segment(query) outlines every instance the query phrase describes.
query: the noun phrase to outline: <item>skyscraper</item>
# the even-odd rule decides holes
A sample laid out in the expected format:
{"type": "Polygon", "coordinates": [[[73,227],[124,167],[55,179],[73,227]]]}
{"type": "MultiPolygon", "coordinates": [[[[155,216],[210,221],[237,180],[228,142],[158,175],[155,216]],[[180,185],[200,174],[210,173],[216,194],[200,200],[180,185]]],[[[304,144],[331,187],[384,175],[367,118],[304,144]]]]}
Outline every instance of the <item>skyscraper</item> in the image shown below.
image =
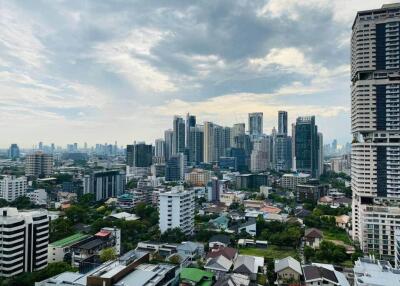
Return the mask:
{"type": "Polygon", "coordinates": [[[318,129],[315,123],[315,116],[308,117],[298,117],[296,121],[294,135],[293,137],[294,151],[295,149],[294,158],[297,171],[308,173],[314,178],[318,178],[320,173],[319,168],[319,144],[318,129]]]}
{"type": "Polygon", "coordinates": [[[165,161],[165,141],[164,140],[160,138],[155,140],[155,157],[157,157],[164,158],[165,161]]]}
{"type": "Polygon", "coordinates": [[[204,122],[204,142],[203,147],[204,145],[204,153],[203,151],[204,160],[202,160],[206,163],[211,163],[216,160],[215,156],[214,147],[215,142],[214,125],[212,122],[204,122]]]}
{"type": "Polygon", "coordinates": [[[172,150],[172,154],[183,153],[185,152],[185,124],[184,120],[180,117],[178,116],[174,116],[173,123],[173,133],[172,150]]]}
{"type": "Polygon", "coordinates": [[[351,169],[353,201],[352,211],[353,239],[358,240],[363,251],[367,253],[377,253],[384,257],[393,257],[395,253],[395,241],[394,232],[400,225],[400,119],[399,114],[400,92],[400,51],[399,47],[400,3],[383,5],[381,9],[377,9],[358,12],[352,27],[351,52],[351,77],[352,127],[353,139],[351,161],[351,169]]]}
{"type": "Polygon", "coordinates": [[[190,137],[188,149],[188,162],[189,162],[195,165],[198,164],[203,161],[204,138],[204,135],[203,126],[199,125],[198,125],[194,127],[190,127],[189,136],[190,137]]]}
{"type": "Polygon", "coordinates": [[[183,181],[184,179],[185,172],[186,166],[187,165],[185,156],[183,153],[179,153],[170,157],[166,164],[165,171],[165,177],[166,181],[183,181]]]}
{"type": "Polygon", "coordinates": [[[107,199],[111,197],[116,197],[124,192],[125,188],[125,173],[117,170],[110,170],[108,171],[101,171],[95,172],[89,175],[85,175],[83,181],[83,194],[94,194],[96,201],[107,199]]]}
{"type": "Polygon", "coordinates": [[[270,169],[270,147],[271,141],[269,137],[264,137],[259,139],[253,143],[253,149],[251,153],[251,159],[250,170],[253,172],[261,172],[266,171],[269,167],[270,169]]]}
{"type": "Polygon", "coordinates": [[[18,145],[14,143],[13,145],[12,143],[9,149],[9,158],[13,160],[18,159],[20,155],[20,151],[18,145]]]}
{"type": "Polygon", "coordinates": [[[282,134],[287,135],[288,133],[288,115],[287,111],[278,111],[278,134],[282,134]]]}
{"type": "Polygon", "coordinates": [[[150,167],[152,163],[152,145],[148,145],[143,142],[136,143],[136,142],[132,145],[127,145],[127,165],[131,167],[150,167]]]}
{"type": "Polygon", "coordinates": [[[165,160],[167,161],[172,156],[173,152],[173,130],[169,129],[164,132],[165,146],[165,160]]]}
{"type": "Polygon", "coordinates": [[[245,133],[245,123],[235,123],[231,129],[231,140],[230,144],[232,148],[233,147],[235,143],[234,144],[236,135],[237,136],[244,135],[245,133]]]}
{"type": "Polygon", "coordinates": [[[263,134],[263,113],[261,112],[257,112],[253,113],[249,113],[248,115],[249,131],[250,135],[254,135],[258,136],[263,134]]]}
{"type": "Polygon", "coordinates": [[[191,139],[189,135],[191,126],[192,127],[195,127],[196,125],[196,118],[194,115],[190,115],[188,112],[186,116],[185,134],[185,147],[188,148],[189,148],[190,143],[190,139],[191,139]]]}

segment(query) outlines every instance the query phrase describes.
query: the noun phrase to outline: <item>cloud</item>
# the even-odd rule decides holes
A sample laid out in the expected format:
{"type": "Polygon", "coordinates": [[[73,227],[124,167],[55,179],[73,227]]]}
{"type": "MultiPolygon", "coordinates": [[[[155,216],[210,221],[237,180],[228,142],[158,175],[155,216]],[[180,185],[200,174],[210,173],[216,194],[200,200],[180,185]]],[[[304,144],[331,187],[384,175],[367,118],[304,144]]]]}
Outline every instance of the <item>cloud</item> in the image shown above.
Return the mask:
{"type": "Polygon", "coordinates": [[[133,30],[127,35],[119,39],[97,45],[95,48],[95,53],[96,61],[106,66],[111,71],[122,75],[137,88],[144,91],[161,92],[168,92],[175,91],[177,88],[168,75],[163,73],[149,63],[148,59],[154,57],[151,53],[151,49],[161,41],[165,37],[170,33],[145,28],[133,30]]]}
{"type": "Polygon", "coordinates": [[[20,65],[26,65],[33,68],[41,68],[48,60],[46,54],[47,52],[39,36],[40,34],[44,32],[40,26],[39,26],[23,13],[17,7],[9,5],[4,2],[0,6],[0,47],[2,50],[3,57],[7,57],[11,58],[20,65]]]}

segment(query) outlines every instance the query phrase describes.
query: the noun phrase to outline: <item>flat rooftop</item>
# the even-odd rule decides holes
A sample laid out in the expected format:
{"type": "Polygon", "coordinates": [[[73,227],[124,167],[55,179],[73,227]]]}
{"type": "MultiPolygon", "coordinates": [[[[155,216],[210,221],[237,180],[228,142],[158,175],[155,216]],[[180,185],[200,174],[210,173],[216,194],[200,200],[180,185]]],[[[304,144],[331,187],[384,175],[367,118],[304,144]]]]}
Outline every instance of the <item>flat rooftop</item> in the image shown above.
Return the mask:
{"type": "Polygon", "coordinates": [[[60,240],[54,242],[49,244],[50,245],[51,245],[54,247],[65,247],[69,245],[71,245],[84,239],[90,236],[85,234],[79,233],[77,233],[75,234],[60,240]]]}

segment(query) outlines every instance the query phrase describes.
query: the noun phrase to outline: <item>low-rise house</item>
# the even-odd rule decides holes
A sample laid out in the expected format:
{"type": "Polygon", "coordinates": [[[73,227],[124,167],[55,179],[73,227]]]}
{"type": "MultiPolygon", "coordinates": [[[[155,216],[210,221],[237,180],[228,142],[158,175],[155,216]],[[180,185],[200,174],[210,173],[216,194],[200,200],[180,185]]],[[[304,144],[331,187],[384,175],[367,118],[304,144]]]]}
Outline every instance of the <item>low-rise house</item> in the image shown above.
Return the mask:
{"type": "Polygon", "coordinates": [[[266,248],[268,245],[268,241],[259,240],[249,239],[239,239],[238,242],[238,246],[243,247],[251,247],[262,248],[266,248]]]}
{"type": "Polygon", "coordinates": [[[126,212],[120,212],[118,213],[110,214],[107,218],[111,220],[116,219],[120,219],[128,221],[132,221],[137,220],[140,218],[134,214],[133,214],[126,212]]]}
{"type": "Polygon", "coordinates": [[[209,227],[214,229],[223,230],[224,230],[228,229],[229,222],[229,218],[225,215],[220,215],[220,216],[214,219],[211,219],[209,222],[209,227]]]}
{"type": "Polygon", "coordinates": [[[217,234],[212,236],[209,241],[209,248],[222,247],[226,247],[230,245],[230,240],[229,236],[221,234],[217,234]]]}
{"type": "Polygon", "coordinates": [[[238,253],[237,249],[229,247],[222,247],[215,249],[211,249],[211,251],[207,253],[207,258],[215,258],[221,255],[230,260],[233,261],[237,258],[238,253]]]}
{"type": "Polygon", "coordinates": [[[208,258],[206,264],[204,265],[204,269],[205,269],[214,273],[215,273],[218,281],[219,277],[223,277],[227,272],[229,272],[233,264],[234,263],[223,255],[220,255],[216,257],[212,257],[208,258]]]}
{"type": "Polygon", "coordinates": [[[180,285],[184,285],[184,286],[188,285],[193,286],[210,286],[213,284],[214,280],[214,273],[209,271],[205,271],[197,268],[183,268],[181,272],[180,273],[180,285]]]}
{"type": "Polygon", "coordinates": [[[350,285],[344,274],[336,270],[332,265],[328,264],[322,264],[314,263],[311,265],[306,265],[302,267],[303,269],[304,282],[305,286],[323,285],[332,286],[350,286],[350,285]]]}
{"type": "Polygon", "coordinates": [[[243,223],[239,223],[235,225],[231,226],[230,231],[234,232],[238,234],[239,234],[244,231],[248,234],[252,236],[255,236],[257,227],[256,220],[254,219],[249,219],[249,220],[243,223]]]}
{"type": "Polygon", "coordinates": [[[220,277],[216,283],[215,282],[214,286],[249,286],[251,282],[249,277],[246,275],[244,275],[236,273],[228,273],[230,274],[226,274],[224,277],[220,277]]]}
{"type": "Polygon", "coordinates": [[[310,229],[306,229],[305,232],[304,237],[305,245],[309,246],[315,249],[320,247],[319,246],[323,239],[323,235],[321,231],[315,228],[308,228],[310,229]]]}
{"type": "Polygon", "coordinates": [[[300,262],[290,256],[283,259],[277,260],[275,260],[274,267],[275,272],[277,276],[276,284],[279,285],[285,285],[289,283],[298,282],[301,280],[302,272],[302,270],[300,262]]]}
{"type": "Polygon", "coordinates": [[[48,262],[51,263],[58,262],[67,261],[71,259],[71,256],[70,247],[75,244],[89,237],[89,235],[86,235],[81,233],[77,233],[75,234],[67,237],[57,241],[53,242],[48,245],[48,262]]]}
{"type": "Polygon", "coordinates": [[[157,253],[159,255],[163,257],[168,257],[177,252],[177,248],[178,244],[164,243],[149,241],[145,241],[143,242],[139,242],[136,248],[136,250],[149,252],[152,256],[157,253]]]}
{"type": "Polygon", "coordinates": [[[257,280],[257,275],[260,271],[264,271],[262,269],[264,265],[264,258],[262,257],[243,255],[238,255],[237,259],[235,261],[234,265],[233,272],[248,276],[253,281],[257,280]]]}
{"type": "Polygon", "coordinates": [[[349,228],[350,220],[350,216],[346,215],[335,216],[336,225],[341,228],[343,229],[347,229],[349,228]]]}
{"type": "Polygon", "coordinates": [[[189,256],[191,260],[193,260],[197,257],[202,257],[204,254],[204,246],[202,243],[198,243],[189,241],[188,242],[184,242],[178,245],[176,248],[178,254],[189,256]]]}

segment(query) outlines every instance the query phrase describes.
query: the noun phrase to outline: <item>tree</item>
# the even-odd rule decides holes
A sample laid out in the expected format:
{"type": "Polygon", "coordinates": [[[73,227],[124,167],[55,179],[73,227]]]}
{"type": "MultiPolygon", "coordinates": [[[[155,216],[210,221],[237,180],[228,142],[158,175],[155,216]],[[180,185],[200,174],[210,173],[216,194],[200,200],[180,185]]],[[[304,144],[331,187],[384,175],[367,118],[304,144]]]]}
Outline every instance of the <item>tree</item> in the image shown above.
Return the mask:
{"type": "Polygon", "coordinates": [[[74,233],[73,224],[68,218],[62,217],[50,221],[50,239],[49,237],[50,242],[53,242],[61,239],[71,235],[74,233]]]}
{"type": "Polygon", "coordinates": [[[80,222],[86,222],[88,218],[87,208],[77,205],[73,205],[66,209],[65,213],[68,219],[74,224],[80,222]]]}
{"type": "Polygon", "coordinates": [[[179,255],[174,255],[170,257],[169,260],[170,263],[178,265],[179,263],[180,265],[181,259],[179,255]]]}
{"type": "Polygon", "coordinates": [[[100,259],[103,263],[104,262],[112,260],[114,260],[118,257],[117,256],[115,248],[111,247],[103,249],[100,253],[100,259]]]}
{"type": "Polygon", "coordinates": [[[185,240],[186,240],[186,235],[182,232],[180,228],[175,228],[173,229],[169,229],[163,233],[161,235],[160,239],[162,242],[175,243],[180,243],[185,240]]]}

